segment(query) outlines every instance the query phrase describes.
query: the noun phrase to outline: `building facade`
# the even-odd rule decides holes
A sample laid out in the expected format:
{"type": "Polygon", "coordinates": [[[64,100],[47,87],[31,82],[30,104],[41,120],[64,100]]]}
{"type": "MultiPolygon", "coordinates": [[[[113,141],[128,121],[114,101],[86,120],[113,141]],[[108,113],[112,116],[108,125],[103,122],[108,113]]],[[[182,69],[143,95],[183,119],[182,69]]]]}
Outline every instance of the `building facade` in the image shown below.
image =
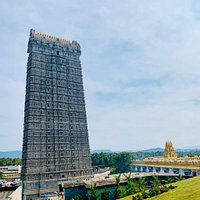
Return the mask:
{"type": "Polygon", "coordinates": [[[29,54],[27,66],[26,93],[25,101],[24,122],[23,148],[22,163],[22,198],[28,200],[39,199],[41,195],[55,193],[57,190],[58,183],[73,178],[85,178],[93,176],[93,171],[91,166],[91,162],[88,135],[86,112],[82,76],[81,64],[79,59],[81,54],[80,45],[74,41],[71,42],[63,39],[39,33],[31,29],[28,45],[28,52],[29,54]]]}

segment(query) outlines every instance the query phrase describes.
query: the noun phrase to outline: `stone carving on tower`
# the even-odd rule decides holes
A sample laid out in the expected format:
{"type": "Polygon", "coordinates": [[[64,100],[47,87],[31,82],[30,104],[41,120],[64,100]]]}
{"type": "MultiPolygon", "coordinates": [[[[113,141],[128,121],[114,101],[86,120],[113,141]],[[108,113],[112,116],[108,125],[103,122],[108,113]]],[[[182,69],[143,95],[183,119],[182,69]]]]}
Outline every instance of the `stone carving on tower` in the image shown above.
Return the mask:
{"type": "Polygon", "coordinates": [[[24,117],[23,151],[22,160],[22,200],[32,200],[39,199],[41,195],[56,192],[60,182],[76,178],[88,178],[93,176],[93,172],[91,164],[85,103],[84,92],[82,78],[82,72],[80,60],[81,51],[78,43],[74,41],[71,42],[67,40],[39,33],[31,29],[28,47],[29,56],[27,66],[26,91],[24,117]]]}

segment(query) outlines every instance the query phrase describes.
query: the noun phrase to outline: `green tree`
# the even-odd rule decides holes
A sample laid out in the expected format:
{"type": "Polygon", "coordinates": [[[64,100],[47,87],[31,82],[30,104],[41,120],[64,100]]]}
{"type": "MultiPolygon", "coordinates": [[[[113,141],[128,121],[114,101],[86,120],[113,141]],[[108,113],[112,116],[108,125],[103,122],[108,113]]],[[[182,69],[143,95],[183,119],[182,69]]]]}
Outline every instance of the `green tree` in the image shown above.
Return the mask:
{"type": "Polygon", "coordinates": [[[153,184],[155,188],[158,188],[160,185],[161,184],[159,179],[158,176],[153,176],[153,184]]]}
{"type": "Polygon", "coordinates": [[[102,192],[101,195],[101,200],[109,200],[109,190],[105,187],[102,192]]]}
{"type": "Polygon", "coordinates": [[[127,195],[135,194],[135,193],[139,192],[139,189],[137,184],[134,180],[130,180],[129,182],[128,180],[127,187],[127,195]]]}
{"type": "Polygon", "coordinates": [[[180,181],[185,179],[183,175],[180,174],[178,177],[179,182],[180,181]]]}
{"type": "Polygon", "coordinates": [[[123,152],[124,153],[120,153],[116,156],[115,161],[115,169],[114,173],[121,173],[130,172],[130,165],[132,160],[131,155],[131,153],[123,152]]]}
{"type": "Polygon", "coordinates": [[[115,199],[119,199],[125,197],[126,195],[126,189],[120,185],[118,185],[115,190],[115,199]]]}
{"type": "Polygon", "coordinates": [[[171,183],[172,179],[171,177],[167,176],[166,179],[167,184],[171,183]]]}
{"type": "Polygon", "coordinates": [[[125,173],[124,175],[127,179],[127,186],[126,191],[127,195],[129,195],[137,193],[139,190],[137,184],[134,179],[131,178],[131,173],[127,176],[125,173]]]}
{"type": "Polygon", "coordinates": [[[116,186],[115,190],[114,194],[115,192],[115,198],[118,199],[126,196],[126,189],[121,186],[120,184],[120,180],[121,174],[117,175],[119,176],[115,176],[115,183],[117,187],[116,186]]]}
{"type": "Polygon", "coordinates": [[[2,173],[0,170],[0,179],[3,179],[4,177],[3,171],[2,173]]]}
{"type": "Polygon", "coordinates": [[[19,158],[0,158],[0,166],[4,166],[9,165],[7,166],[12,165],[21,165],[21,159],[19,158]]]}
{"type": "Polygon", "coordinates": [[[142,178],[141,176],[138,180],[138,187],[140,192],[144,192],[146,189],[146,178],[144,177],[142,178]]]}
{"type": "Polygon", "coordinates": [[[79,195],[77,195],[72,199],[77,200],[82,200],[82,197],[79,195]]]}
{"type": "Polygon", "coordinates": [[[98,198],[99,200],[98,195],[96,191],[96,184],[92,184],[90,188],[90,200],[98,200],[98,198]]]}
{"type": "Polygon", "coordinates": [[[121,174],[117,175],[119,176],[115,176],[115,183],[118,187],[120,184],[120,180],[121,174]]]}

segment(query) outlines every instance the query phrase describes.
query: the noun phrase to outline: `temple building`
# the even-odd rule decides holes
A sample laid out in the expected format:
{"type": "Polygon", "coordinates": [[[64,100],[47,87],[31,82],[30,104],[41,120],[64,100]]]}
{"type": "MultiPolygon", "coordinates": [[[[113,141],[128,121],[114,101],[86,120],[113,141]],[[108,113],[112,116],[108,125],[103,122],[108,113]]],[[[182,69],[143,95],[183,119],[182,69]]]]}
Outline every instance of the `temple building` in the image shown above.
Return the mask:
{"type": "Polygon", "coordinates": [[[166,141],[165,146],[164,154],[164,158],[169,159],[177,159],[177,156],[174,148],[171,141],[166,141]]]}
{"type": "Polygon", "coordinates": [[[131,166],[131,168],[133,172],[154,173],[171,175],[176,174],[176,175],[191,176],[200,175],[200,168],[199,170],[200,162],[200,157],[197,156],[193,157],[177,157],[177,155],[171,141],[167,141],[165,144],[165,148],[163,156],[159,157],[154,157],[146,158],[143,160],[133,160],[131,166]]]}
{"type": "Polygon", "coordinates": [[[31,200],[38,199],[43,196],[57,192],[59,184],[64,181],[77,179],[81,179],[93,177],[93,170],[91,166],[91,161],[88,134],[87,122],[85,104],[80,57],[81,53],[80,46],[75,40],[71,42],[67,40],[44,34],[38,33],[31,28],[28,46],[28,55],[25,104],[24,117],[23,150],[22,161],[22,200],[31,200]]]}

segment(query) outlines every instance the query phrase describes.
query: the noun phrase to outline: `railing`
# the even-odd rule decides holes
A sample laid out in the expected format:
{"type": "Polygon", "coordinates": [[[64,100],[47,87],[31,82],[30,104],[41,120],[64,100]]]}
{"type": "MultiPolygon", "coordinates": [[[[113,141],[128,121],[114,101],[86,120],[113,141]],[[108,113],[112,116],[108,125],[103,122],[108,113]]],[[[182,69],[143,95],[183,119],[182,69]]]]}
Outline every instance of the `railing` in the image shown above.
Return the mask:
{"type": "Polygon", "coordinates": [[[170,166],[177,166],[192,167],[199,167],[200,169],[200,161],[196,161],[192,160],[191,161],[175,160],[145,160],[141,161],[137,160],[133,160],[135,161],[132,161],[133,166],[135,164],[139,164],[154,165],[170,166]]]}

